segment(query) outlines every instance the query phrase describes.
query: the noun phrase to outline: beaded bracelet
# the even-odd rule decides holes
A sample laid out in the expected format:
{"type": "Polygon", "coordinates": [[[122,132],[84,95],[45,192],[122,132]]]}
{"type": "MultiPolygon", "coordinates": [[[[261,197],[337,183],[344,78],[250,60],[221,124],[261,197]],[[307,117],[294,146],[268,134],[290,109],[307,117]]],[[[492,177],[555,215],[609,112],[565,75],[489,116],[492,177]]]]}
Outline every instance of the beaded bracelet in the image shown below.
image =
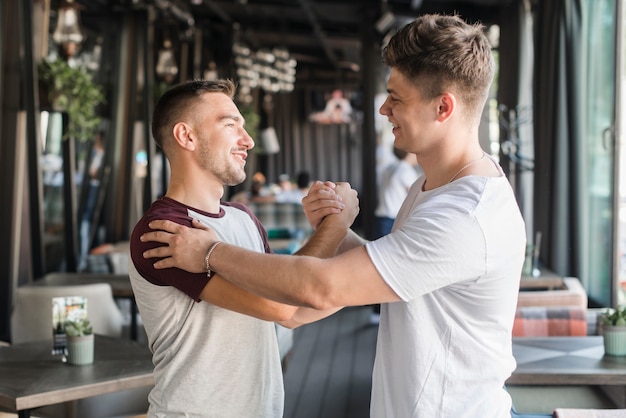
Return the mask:
{"type": "Polygon", "coordinates": [[[207,271],[207,277],[211,278],[214,272],[212,270],[210,266],[210,257],[212,253],[217,246],[223,242],[221,241],[216,241],[210,246],[205,257],[205,264],[207,271]]]}

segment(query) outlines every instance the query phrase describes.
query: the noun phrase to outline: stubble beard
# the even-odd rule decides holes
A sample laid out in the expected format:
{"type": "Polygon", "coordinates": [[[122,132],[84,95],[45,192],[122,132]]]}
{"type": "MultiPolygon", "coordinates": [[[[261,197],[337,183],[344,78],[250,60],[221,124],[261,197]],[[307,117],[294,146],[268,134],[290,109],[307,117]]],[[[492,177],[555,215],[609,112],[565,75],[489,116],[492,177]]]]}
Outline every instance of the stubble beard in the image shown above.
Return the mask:
{"type": "Polygon", "coordinates": [[[237,172],[233,172],[236,170],[228,170],[222,178],[223,183],[227,186],[235,186],[240,184],[244,182],[246,175],[245,171],[241,170],[237,172]]]}
{"type": "Polygon", "coordinates": [[[200,158],[205,169],[222,182],[226,186],[235,186],[241,184],[246,178],[244,167],[230,162],[229,157],[223,158],[212,153],[211,153],[207,146],[203,146],[200,152],[200,158]]]}
{"type": "Polygon", "coordinates": [[[207,161],[208,169],[216,177],[220,179],[222,183],[226,186],[235,186],[241,184],[245,180],[246,176],[245,170],[241,167],[231,164],[229,165],[225,159],[222,164],[213,164],[211,160],[207,161]]]}

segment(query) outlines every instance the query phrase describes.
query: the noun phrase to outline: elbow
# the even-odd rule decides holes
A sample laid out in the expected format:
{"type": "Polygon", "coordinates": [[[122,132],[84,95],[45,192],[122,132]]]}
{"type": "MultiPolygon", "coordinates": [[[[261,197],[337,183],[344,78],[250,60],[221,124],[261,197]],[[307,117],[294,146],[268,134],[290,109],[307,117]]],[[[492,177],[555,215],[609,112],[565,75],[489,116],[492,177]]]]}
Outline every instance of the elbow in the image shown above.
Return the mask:
{"type": "Polygon", "coordinates": [[[333,304],[328,301],[323,295],[310,295],[304,303],[305,303],[307,307],[318,310],[325,310],[333,308],[333,304]]]}
{"type": "Polygon", "coordinates": [[[309,289],[304,293],[305,297],[304,304],[308,307],[318,310],[326,310],[342,306],[334,300],[337,298],[337,291],[332,284],[332,280],[328,280],[327,276],[322,277],[317,277],[311,284],[309,289]]]}
{"type": "Polygon", "coordinates": [[[293,330],[294,329],[299,327],[304,324],[291,319],[288,320],[282,321],[277,321],[278,324],[285,328],[293,330]]]}
{"type": "MultiPolygon", "coordinates": [[[[289,323],[292,319],[294,315],[297,310],[297,307],[289,305],[282,305],[276,309],[273,313],[271,320],[275,322],[281,323],[289,323]]],[[[290,328],[292,327],[287,327],[290,328]]]]}

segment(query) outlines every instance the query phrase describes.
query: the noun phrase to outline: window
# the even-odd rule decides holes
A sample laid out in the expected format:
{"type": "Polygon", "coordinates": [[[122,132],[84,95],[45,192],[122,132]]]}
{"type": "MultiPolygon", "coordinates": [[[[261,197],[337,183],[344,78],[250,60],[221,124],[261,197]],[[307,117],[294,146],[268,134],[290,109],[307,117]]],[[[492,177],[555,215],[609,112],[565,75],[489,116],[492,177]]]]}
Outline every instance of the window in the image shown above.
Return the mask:
{"type": "Polygon", "coordinates": [[[580,232],[587,247],[583,253],[587,258],[583,264],[583,275],[588,279],[586,285],[589,298],[599,304],[607,306],[611,305],[614,292],[612,288],[614,249],[622,246],[615,245],[614,222],[614,187],[616,180],[613,176],[615,160],[613,135],[614,129],[616,94],[616,37],[617,19],[615,11],[617,6],[616,0],[588,0],[584,3],[583,20],[583,43],[585,62],[582,79],[584,84],[583,105],[580,109],[583,113],[583,142],[580,149],[583,158],[579,159],[581,166],[574,169],[580,170],[582,184],[584,189],[584,201],[588,215],[581,220],[580,232]]]}

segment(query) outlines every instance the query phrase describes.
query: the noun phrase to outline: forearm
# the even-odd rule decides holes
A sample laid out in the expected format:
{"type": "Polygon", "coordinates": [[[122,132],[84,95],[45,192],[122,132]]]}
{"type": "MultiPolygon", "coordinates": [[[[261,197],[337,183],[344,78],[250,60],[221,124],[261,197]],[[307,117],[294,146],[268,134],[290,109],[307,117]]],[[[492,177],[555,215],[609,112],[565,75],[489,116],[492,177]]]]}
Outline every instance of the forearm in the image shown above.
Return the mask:
{"type": "Polygon", "coordinates": [[[338,307],[322,310],[304,307],[301,307],[296,310],[294,314],[290,319],[283,321],[278,321],[279,324],[287,328],[293,329],[303,325],[311,323],[327,317],[342,309],[341,307],[338,307]]]}
{"type": "Polygon", "coordinates": [[[349,250],[354,248],[359,247],[368,242],[362,238],[352,230],[348,230],[348,232],[341,243],[337,251],[337,254],[341,254],[349,250]]]}
{"type": "Polygon", "coordinates": [[[299,252],[298,256],[280,255],[272,255],[253,253],[231,245],[217,245],[210,258],[210,266],[224,278],[234,284],[260,296],[283,303],[314,308],[330,308],[336,305],[327,306],[329,302],[325,297],[332,283],[326,274],[320,274],[324,271],[323,262],[320,258],[333,256],[346,236],[349,229],[342,221],[329,216],[322,223],[316,232],[299,252]]]}
{"type": "Polygon", "coordinates": [[[338,222],[334,222],[333,216],[324,219],[316,231],[300,250],[296,251],[296,255],[307,255],[319,258],[329,258],[335,256],[343,242],[349,235],[350,229],[338,222]]]}
{"type": "Polygon", "coordinates": [[[268,321],[280,322],[281,321],[287,321],[292,318],[298,309],[296,306],[282,304],[259,296],[246,291],[225,280],[218,275],[214,275],[204,288],[200,294],[201,299],[216,306],[268,321]]]}

